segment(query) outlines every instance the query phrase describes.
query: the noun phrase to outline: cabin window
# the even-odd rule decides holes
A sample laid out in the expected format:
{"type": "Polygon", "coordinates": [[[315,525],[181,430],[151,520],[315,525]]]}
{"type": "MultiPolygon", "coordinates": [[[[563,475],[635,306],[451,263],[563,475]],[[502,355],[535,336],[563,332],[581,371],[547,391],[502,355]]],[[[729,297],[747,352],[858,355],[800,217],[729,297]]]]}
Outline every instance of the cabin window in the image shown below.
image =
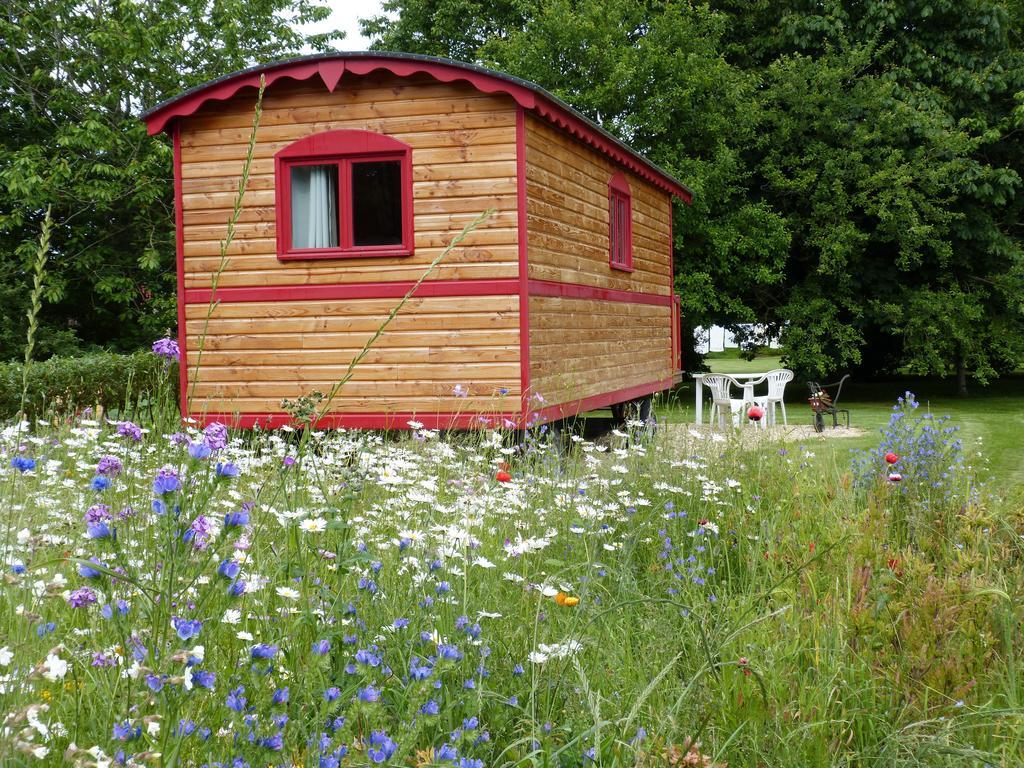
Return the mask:
{"type": "Polygon", "coordinates": [[[307,137],[286,147],[275,155],[278,256],[282,259],[306,259],[411,255],[413,249],[411,147],[390,137],[365,131],[330,131],[307,137]]]}
{"type": "Polygon", "coordinates": [[[627,271],[633,271],[632,254],[631,192],[628,183],[623,174],[618,171],[609,182],[609,263],[612,268],[627,271]]]}

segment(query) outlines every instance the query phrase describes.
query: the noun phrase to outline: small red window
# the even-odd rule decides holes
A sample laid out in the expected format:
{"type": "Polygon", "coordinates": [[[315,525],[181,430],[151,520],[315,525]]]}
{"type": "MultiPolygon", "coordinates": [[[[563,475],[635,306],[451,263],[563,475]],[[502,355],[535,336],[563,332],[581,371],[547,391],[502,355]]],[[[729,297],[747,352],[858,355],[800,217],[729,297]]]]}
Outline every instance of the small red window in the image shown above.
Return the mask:
{"type": "Polygon", "coordinates": [[[633,271],[632,254],[631,194],[627,180],[621,172],[616,172],[609,182],[609,263],[612,268],[627,271],[633,271]]]}
{"type": "Polygon", "coordinates": [[[409,256],[413,251],[411,147],[391,137],[366,131],[337,130],[311,135],[284,148],[275,155],[275,184],[278,257],[284,260],[305,259],[409,256]]]}

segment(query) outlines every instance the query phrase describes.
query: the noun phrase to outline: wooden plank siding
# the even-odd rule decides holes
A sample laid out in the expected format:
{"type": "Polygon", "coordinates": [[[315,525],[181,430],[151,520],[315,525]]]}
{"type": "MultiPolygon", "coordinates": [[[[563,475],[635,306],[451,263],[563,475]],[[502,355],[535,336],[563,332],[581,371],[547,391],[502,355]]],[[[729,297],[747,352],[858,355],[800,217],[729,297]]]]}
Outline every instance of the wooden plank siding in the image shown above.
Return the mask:
{"type": "MultiPolygon", "coordinates": [[[[517,274],[515,105],[507,95],[485,95],[464,83],[440,84],[426,77],[400,78],[385,73],[369,76],[344,78],[332,94],[319,83],[280,82],[266,91],[250,177],[227,268],[218,282],[221,287],[323,284],[416,280],[465,224],[491,206],[498,211],[431,274],[430,279],[516,278],[517,274]],[[309,134],[337,129],[366,130],[390,135],[412,146],[415,252],[412,257],[295,261],[277,260],[273,154],[309,134]]],[[[224,102],[208,105],[181,122],[181,179],[185,289],[207,287],[219,262],[220,242],[224,239],[244,161],[255,102],[254,93],[248,91],[224,102]]]]}
{"type": "Polygon", "coordinates": [[[624,169],[580,142],[531,115],[527,115],[526,130],[529,263],[529,278],[582,284],[594,287],[668,295],[672,293],[670,252],[671,204],[669,195],[624,169]],[[633,273],[610,269],[609,262],[608,183],[612,174],[623,169],[631,188],[633,232],[633,273]]]}
{"type": "Polygon", "coordinates": [[[565,403],[665,380],[672,376],[672,310],[668,300],[672,293],[671,236],[671,201],[668,194],[623,169],[595,151],[529,114],[525,117],[528,265],[530,279],[581,284],[590,288],[664,296],[656,303],[633,301],[620,293],[617,301],[583,297],[533,295],[529,297],[530,392],[550,404],[565,403]],[[619,169],[625,173],[632,193],[633,273],[612,269],[609,261],[608,181],[619,169]]]}
{"type": "MultiPolygon", "coordinates": [[[[427,280],[518,278],[516,107],[510,96],[483,94],[465,83],[444,84],[423,76],[401,78],[379,72],[369,76],[345,76],[332,93],[317,82],[280,81],[266,91],[248,187],[219,288],[281,288],[279,300],[231,301],[230,290],[215,308],[206,329],[199,375],[193,391],[190,413],[250,414],[281,413],[283,401],[316,391],[327,393],[400,299],[288,300],[288,286],[416,281],[463,226],[491,206],[497,212],[431,273],[427,280]],[[338,129],[358,129],[390,135],[412,146],[414,256],[280,261],[276,252],[274,153],[307,135],[338,129]]],[[[334,402],[331,413],[489,413],[520,410],[519,295],[418,297],[410,301],[378,341],[334,402]],[[468,391],[466,398],[453,395],[456,384],[468,391]]],[[[210,288],[242,171],[255,105],[255,93],[250,89],[226,101],[209,104],[180,121],[183,284],[186,290],[210,288]]],[[[185,307],[185,348],[189,382],[193,381],[208,305],[203,301],[185,307]]]]}
{"type": "MultiPolygon", "coordinates": [[[[192,412],[241,413],[280,413],[282,400],[317,391],[325,393],[345,374],[348,365],[396,304],[396,299],[354,299],[341,302],[300,301],[219,303],[207,323],[208,306],[196,304],[186,308],[189,380],[196,376],[199,339],[206,332],[192,412]]],[[[408,302],[341,390],[331,410],[336,413],[363,412],[491,412],[519,410],[519,296],[413,298],[408,302]],[[466,389],[466,398],[454,395],[456,384],[466,389]]]]}

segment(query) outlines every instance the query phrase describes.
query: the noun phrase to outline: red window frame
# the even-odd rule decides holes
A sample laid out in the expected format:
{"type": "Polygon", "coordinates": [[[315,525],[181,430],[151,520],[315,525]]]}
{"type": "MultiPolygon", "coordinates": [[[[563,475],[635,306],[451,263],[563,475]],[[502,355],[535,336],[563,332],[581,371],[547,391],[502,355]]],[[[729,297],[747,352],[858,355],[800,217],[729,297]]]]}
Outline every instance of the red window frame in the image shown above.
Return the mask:
{"type": "Polygon", "coordinates": [[[336,130],[313,134],[290,144],[275,154],[275,207],[277,255],[280,260],[295,260],[411,256],[414,250],[412,169],[410,146],[392,137],[368,131],[354,130],[336,130]],[[401,171],[402,243],[372,246],[354,246],[351,197],[352,166],[360,162],[399,161],[401,171]],[[291,168],[296,166],[333,164],[338,166],[338,248],[292,249],[291,214],[291,168]]]}
{"type": "Polygon", "coordinates": [[[634,271],[633,261],[631,193],[627,178],[620,172],[616,172],[609,181],[609,263],[611,268],[628,272],[634,271]],[[617,216],[620,212],[624,213],[621,218],[617,216]]]}

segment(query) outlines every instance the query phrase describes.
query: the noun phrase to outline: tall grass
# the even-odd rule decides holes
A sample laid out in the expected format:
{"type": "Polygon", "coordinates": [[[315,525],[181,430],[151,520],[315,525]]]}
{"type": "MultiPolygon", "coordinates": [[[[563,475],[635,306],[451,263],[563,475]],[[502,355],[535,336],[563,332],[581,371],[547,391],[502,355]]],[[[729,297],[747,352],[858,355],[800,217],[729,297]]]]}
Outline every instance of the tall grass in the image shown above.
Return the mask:
{"type": "Polygon", "coordinates": [[[287,431],[233,436],[225,445],[218,431],[187,430],[187,440],[151,433],[140,440],[89,424],[31,435],[36,471],[5,470],[0,489],[12,532],[4,551],[12,569],[0,594],[1,644],[11,652],[0,701],[12,724],[0,742],[5,764],[96,763],[89,749],[134,755],[137,764],[366,765],[633,765],[826,766],[1016,764],[1022,744],[1019,644],[1022,562],[1020,506],[993,496],[962,498],[945,539],[922,548],[901,545],[891,527],[892,493],[855,487],[844,466],[825,470],[797,445],[705,441],[670,428],[643,442],[576,442],[569,452],[512,450],[499,432],[442,437],[424,429],[396,442],[371,434],[309,432],[303,454],[287,431]],[[106,489],[92,478],[101,456],[118,456],[123,467],[106,489]],[[499,483],[494,473],[507,462],[513,480],[499,483]]]}

